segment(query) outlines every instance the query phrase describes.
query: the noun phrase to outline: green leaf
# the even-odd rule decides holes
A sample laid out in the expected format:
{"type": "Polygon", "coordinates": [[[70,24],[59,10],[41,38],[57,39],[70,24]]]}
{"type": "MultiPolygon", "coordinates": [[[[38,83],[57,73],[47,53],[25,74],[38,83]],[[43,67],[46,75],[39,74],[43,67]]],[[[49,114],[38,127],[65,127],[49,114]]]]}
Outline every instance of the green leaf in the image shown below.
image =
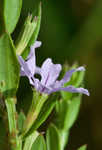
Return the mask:
{"type": "Polygon", "coordinates": [[[19,66],[18,61],[16,56],[14,47],[9,35],[5,33],[6,34],[3,34],[0,38],[0,92],[2,92],[6,98],[8,96],[10,97],[15,96],[17,88],[18,88],[19,78],[19,66]]]}
{"type": "Polygon", "coordinates": [[[81,102],[80,97],[76,97],[71,100],[73,101],[69,101],[61,100],[61,101],[57,103],[56,107],[57,117],[56,115],[55,120],[56,118],[55,123],[59,129],[63,130],[67,130],[71,128],[74,123],[76,119],[80,108],[80,104],[81,102]]]}
{"type": "Polygon", "coordinates": [[[73,94],[69,92],[63,91],[61,91],[61,95],[63,99],[67,101],[71,99],[73,94]]]}
{"type": "Polygon", "coordinates": [[[60,137],[58,130],[55,125],[51,124],[47,130],[46,138],[47,144],[47,150],[61,150],[60,137]]]}
{"type": "Polygon", "coordinates": [[[75,87],[80,87],[78,86],[82,85],[85,75],[85,71],[83,71],[79,72],[79,73],[75,83],[75,87]]]}
{"type": "Polygon", "coordinates": [[[33,125],[28,133],[29,135],[33,130],[37,130],[35,129],[39,128],[40,125],[45,121],[52,111],[56,103],[55,96],[51,98],[46,101],[43,106],[39,115],[38,116],[38,117],[33,125]]]}
{"type": "Polygon", "coordinates": [[[65,147],[68,142],[69,136],[69,131],[63,130],[59,130],[61,143],[61,150],[64,150],[65,147]]]}
{"type": "Polygon", "coordinates": [[[39,3],[38,6],[38,8],[35,14],[34,15],[36,16],[37,20],[37,24],[33,34],[30,40],[29,45],[30,46],[35,42],[38,36],[40,28],[41,20],[41,3],[39,3]]]}
{"type": "Polygon", "coordinates": [[[28,56],[29,51],[29,47],[34,44],[34,43],[37,39],[39,33],[41,21],[41,2],[40,4],[39,2],[38,7],[35,8],[37,8],[35,14],[34,12],[34,16],[36,16],[36,26],[30,40],[28,44],[26,49],[25,50],[22,55],[24,59],[25,58],[28,56]]]}
{"type": "Polygon", "coordinates": [[[22,5],[22,0],[4,0],[3,7],[3,9],[4,13],[3,11],[4,15],[3,13],[5,26],[7,32],[10,33],[12,33],[13,32],[15,28],[17,23],[20,16],[21,9],[22,5]]]}
{"type": "Polygon", "coordinates": [[[23,112],[20,112],[19,116],[18,117],[18,129],[20,133],[22,131],[24,122],[26,118],[23,112]]]}
{"type": "Polygon", "coordinates": [[[81,146],[78,150],[86,150],[87,149],[87,145],[83,145],[85,146],[81,146]]]}
{"type": "Polygon", "coordinates": [[[39,135],[35,141],[33,145],[31,150],[46,150],[46,146],[44,138],[42,135],[39,135]]]}
{"type": "Polygon", "coordinates": [[[23,150],[31,150],[33,144],[36,139],[39,135],[40,134],[36,131],[34,131],[31,135],[27,137],[25,141],[23,150]]]}
{"type": "Polygon", "coordinates": [[[80,108],[81,101],[80,96],[73,98],[70,104],[69,105],[68,113],[67,116],[65,124],[65,128],[71,128],[75,121],[76,121],[80,108]],[[68,117],[68,121],[67,119],[68,117]]]}
{"type": "Polygon", "coordinates": [[[31,39],[32,36],[37,24],[37,19],[35,18],[36,19],[32,19],[32,15],[28,15],[28,16],[25,22],[19,35],[16,41],[16,53],[19,55],[21,55],[24,51],[28,44],[30,39],[31,39]]]}

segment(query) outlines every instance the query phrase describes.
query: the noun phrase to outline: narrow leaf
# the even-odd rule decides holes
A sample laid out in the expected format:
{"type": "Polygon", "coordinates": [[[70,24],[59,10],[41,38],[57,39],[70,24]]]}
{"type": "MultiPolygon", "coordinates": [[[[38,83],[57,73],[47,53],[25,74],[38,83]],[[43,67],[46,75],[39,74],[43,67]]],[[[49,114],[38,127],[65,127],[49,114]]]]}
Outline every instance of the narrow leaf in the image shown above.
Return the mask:
{"type": "Polygon", "coordinates": [[[47,131],[46,137],[47,145],[47,150],[61,150],[60,137],[58,130],[55,125],[51,124],[53,125],[50,125],[47,131]]]}
{"type": "Polygon", "coordinates": [[[30,150],[46,150],[46,146],[44,138],[42,135],[39,135],[35,141],[32,146],[32,149],[30,150]]]}
{"type": "Polygon", "coordinates": [[[56,108],[57,116],[55,118],[55,123],[59,129],[67,131],[65,130],[67,130],[72,127],[72,126],[76,119],[80,108],[80,102],[81,104],[80,97],[76,97],[72,99],[72,101],[61,100],[61,101],[57,103],[56,108]]]}
{"type": "Polygon", "coordinates": [[[37,19],[35,18],[36,19],[32,19],[32,15],[28,15],[27,19],[26,19],[21,31],[16,41],[16,53],[19,55],[21,55],[24,51],[28,44],[30,39],[31,39],[33,33],[36,27],[37,23],[37,19]]]}
{"type": "Polygon", "coordinates": [[[22,0],[4,0],[4,5],[3,3],[4,7],[3,6],[4,10],[4,21],[6,30],[8,33],[12,33],[14,30],[20,16],[21,9],[22,5],[22,0]]]}
{"type": "Polygon", "coordinates": [[[83,145],[85,146],[81,146],[78,150],[86,150],[87,149],[87,145],[83,145]]]}
{"type": "Polygon", "coordinates": [[[41,3],[39,3],[37,8],[36,9],[36,13],[34,13],[34,15],[36,18],[36,26],[32,35],[26,48],[22,55],[24,59],[25,58],[29,55],[28,54],[30,49],[29,48],[30,46],[34,44],[34,43],[37,39],[39,33],[41,21],[41,3]]]}
{"type": "Polygon", "coordinates": [[[33,44],[36,40],[38,36],[40,28],[41,20],[41,3],[39,3],[38,8],[36,14],[33,15],[35,15],[37,20],[37,24],[33,34],[30,40],[29,45],[29,46],[33,44]]]}
{"type": "Polygon", "coordinates": [[[18,117],[18,129],[20,133],[22,131],[24,122],[26,118],[23,112],[20,112],[19,116],[18,117]]]}
{"type": "Polygon", "coordinates": [[[27,137],[25,141],[23,150],[31,150],[33,144],[37,137],[38,137],[39,133],[36,131],[34,131],[31,135],[27,137]]]}
{"type": "Polygon", "coordinates": [[[69,131],[63,130],[59,130],[60,134],[61,146],[61,150],[64,150],[65,147],[68,142],[69,136],[69,131]]]}
{"type": "Polygon", "coordinates": [[[74,98],[73,99],[69,105],[69,107],[67,115],[65,122],[65,128],[69,128],[67,129],[71,128],[75,121],[76,121],[80,108],[81,101],[79,96],[74,98]]]}
{"type": "Polygon", "coordinates": [[[9,35],[5,33],[6,34],[3,34],[0,38],[0,92],[1,92],[5,95],[3,96],[8,96],[10,97],[15,96],[17,88],[18,88],[19,78],[19,66],[18,62],[12,42],[9,35]]]}

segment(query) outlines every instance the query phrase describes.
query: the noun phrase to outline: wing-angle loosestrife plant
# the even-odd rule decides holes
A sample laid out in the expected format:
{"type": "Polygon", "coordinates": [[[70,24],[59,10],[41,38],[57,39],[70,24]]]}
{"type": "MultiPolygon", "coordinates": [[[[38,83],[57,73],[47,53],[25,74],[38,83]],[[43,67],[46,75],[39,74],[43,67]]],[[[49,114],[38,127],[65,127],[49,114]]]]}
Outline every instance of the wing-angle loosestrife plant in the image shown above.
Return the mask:
{"type": "MultiPolygon", "coordinates": [[[[0,150],[6,149],[7,150],[40,150],[44,149],[53,150],[64,150],[67,140],[69,136],[70,130],[76,119],[80,108],[81,100],[82,93],[89,96],[88,90],[83,88],[75,88],[82,85],[82,82],[84,78],[85,68],[82,66],[71,70],[65,73],[64,77],[60,80],[58,80],[62,67],[60,64],[54,64],[50,58],[47,58],[44,62],[40,68],[36,64],[35,49],[41,46],[41,42],[36,41],[40,29],[41,17],[41,2],[35,2],[36,9],[32,15],[28,16],[20,33],[14,35],[20,35],[17,37],[13,38],[12,33],[19,30],[15,30],[21,13],[22,0],[11,0],[9,3],[9,0],[3,0],[0,6],[0,128],[0,150]],[[31,92],[27,89],[26,94],[23,94],[22,90],[25,90],[25,87],[21,87],[21,85],[25,84],[25,81],[19,83],[19,70],[21,76],[26,76],[29,80],[30,85],[33,87],[31,92]],[[43,124],[47,119],[54,108],[52,119],[52,123],[47,127],[47,130],[44,129],[46,137],[39,133],[43,128],[43,124]],[[72,85],[68,85],[73,72],[74,75],[71,81],[72,85]],[[37,78],[36,74],[40,74],[41,80],[37,78]],[[31,46],[29,55],[28,56],[29,46],[31,46]],[[59,93],[55,94],[50,94],[60,91],[60,96],[59,93]],[[27,112],[25,108],[28,104],[27,112]],[[24,106],[22,112],[19,110],[22,110],[22,106],[24,106]],[[26,61],[22,58],[27,58],[26,61]],[[37,131],[38,127],[41,130],[37,131]],[[71,94],[73,93],[80,93],[78,94],[71,94]],[[18,107],[16,109],[16,103],[18,107]],[[31,19],[34,17],[36,19],[31,19]],[[19,105],[22,103],[24,105],[19,105]],[[5,123],[5,128],[3,127],[5,123]]],[[[86,145],[80,149],[86,150],[86,145]]]]}
{"type": "Polygon", "coordinates": [[[51,94],[51,93],[59,91],[66,91],[74,93],[81,93],[85,94],[89,96],[89,93],[87,89],[81,88],[75,88],[74,86],[70,85],[66,87],[64,87],[64,84],[71,80],[70,79],[73,73],[79,71],[85,71],[85,68],[81,66],[76,69],[73,69],[67,72],[66,73],[65,75],[60,81],[56,79],[58,78],[62,68],[63,67],[59,64],[53,64],[52,60],[49,58],[46,59],[42,65],[41,68],[37,67],[36,64],[35,52],[35,48],[39,47],[41,44],[41,42],[36,41],[32,47],[31,45],[31,49],[29,54],[25,62],[21,56],[18,56],[20,65],[21,65],[21,76],[27,76],[29,80],[31,85],[35,87],[37,91],[39,91],[41,93],[51,94]],[[38,81],[40,80],[34,77],[34,76],[36,73],[41,75],[41,81],[38,81]]]}

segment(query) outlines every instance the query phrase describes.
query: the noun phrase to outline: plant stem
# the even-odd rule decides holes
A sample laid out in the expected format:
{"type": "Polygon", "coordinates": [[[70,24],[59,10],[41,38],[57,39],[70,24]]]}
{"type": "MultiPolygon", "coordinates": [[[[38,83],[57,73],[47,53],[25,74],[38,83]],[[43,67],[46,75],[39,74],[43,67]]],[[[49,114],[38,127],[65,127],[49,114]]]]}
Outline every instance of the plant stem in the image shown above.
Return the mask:
{"type": "Polygon", "coordinates": [[[48,95],[44,94],[40,94],[40,93],[36,91],[37,92],[33,92],[33,96],[32,103],[30,108],[26,119],[24,123],[23,130],[23,134],[22,132],[23,136],[29,131],[29,130],[34,123],[38,116],[40,112],[43,105],[47,99],[48,97],[48,95]]]}
{"type": "Polygon", "coordinates": [[[20,139],[18,135],[17,124],[17,119],[16,104],[16,98],[7,98],[5,101],[7,112],[8,119],[9,129],[9,141],[11,146],[11,150],[22,150],[22,142],[21,137],[20,139]]]}

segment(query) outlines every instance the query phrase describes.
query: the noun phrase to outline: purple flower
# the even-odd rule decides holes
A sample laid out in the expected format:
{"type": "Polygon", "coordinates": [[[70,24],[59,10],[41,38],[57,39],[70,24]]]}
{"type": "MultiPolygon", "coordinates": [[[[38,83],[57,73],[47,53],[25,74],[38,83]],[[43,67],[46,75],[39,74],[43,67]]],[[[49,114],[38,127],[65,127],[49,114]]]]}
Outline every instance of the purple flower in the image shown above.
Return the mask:
{"type": "Polygon", "coordinates": [[[18,56],[18,59],[21,67],[20,70],[20,75],[23,76],[27,76],[31,84],[33,85],[33,83],[35,82],[31,81],[35,79],[33,77],[35,73],[39,73],[39,68],[37,67],[36,66],[35,49],[36,48],[37,48],[41,46],[41,42],[40,41],[36,41],[34,45],[31,46],[29,55],[28,56],[25,62],[21,56],[18,56]]]}
{"type": "Polygon", "coordinates": [[[42,68],[37,67],[35,61],[35,48],[39,47],[41,44],[41,42],[36,41],[34,45],[32,47],[31,45],[31,50],[29,56],[28,56],[26,61],[25,62],[21,56],[18,56],[21,67],[21,76],[27,76],[30,82],[30,84],[34,86],[39,92],[44,93],[50,94],[54,92],[61,91],[61,90],[70,92],[75,93],[81,93],[85,94],[89,96],[89,93],[87,89],[81,88],[75,88],[75,87],[71,85],[66,87],[64,87],[64,84],[69,81],[73,73],[79,71],[85,71],[85,69],[84,67],[80,67],[76,69],[73,69],[67,72],[66,73],[64,77],[60,81],[58,80],[57,79],[60,73],[62,68],[60,64],[53,64],[52,60],[49,58],[45,60],[41,67],[42,68]],[[34,77],[34,73],[35,75],[36,73],[41,75],[41,81],[38,79],[34,77]]]}

